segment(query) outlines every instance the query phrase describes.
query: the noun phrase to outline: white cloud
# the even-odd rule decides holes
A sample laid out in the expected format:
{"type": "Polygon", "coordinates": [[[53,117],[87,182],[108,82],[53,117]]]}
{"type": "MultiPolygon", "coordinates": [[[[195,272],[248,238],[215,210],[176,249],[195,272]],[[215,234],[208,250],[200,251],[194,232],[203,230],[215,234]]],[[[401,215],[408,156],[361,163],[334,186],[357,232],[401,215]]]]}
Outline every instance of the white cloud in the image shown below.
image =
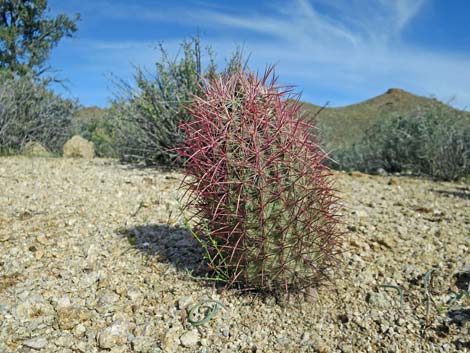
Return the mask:
{"type": "Polygon", "coordinates": [[[397,0],[393,2],[388,0],[381,0],[382,3],[393,4],[395,8],[394,9],[396,28],[401,31],[407,23],[418,13],[424,2],[424,0],[416,0],[412,1],[406,0],[397,0]]]}

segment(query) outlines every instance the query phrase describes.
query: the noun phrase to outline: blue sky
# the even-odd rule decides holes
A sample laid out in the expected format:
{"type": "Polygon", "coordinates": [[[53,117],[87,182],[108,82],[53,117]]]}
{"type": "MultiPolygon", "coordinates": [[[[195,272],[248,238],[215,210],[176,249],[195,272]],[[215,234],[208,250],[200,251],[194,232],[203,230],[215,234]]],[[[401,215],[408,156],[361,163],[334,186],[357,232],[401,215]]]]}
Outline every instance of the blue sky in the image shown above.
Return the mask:
{"type": "Polygon", "coordinates": [[[401,88],[419,95],[432,96],[460,108],[470,108],[470,27],[468,23],[470,1],[464,0],[254,0],[228,1],[206,0],[169,1],[151,0],[49,0],[51,14],[64,13],[72,15],[78,11],[82,17],[75,38],[65,39],[51,53],[50,64],[66,82],[68,89],[54,88],[65,96],[78,98],[83,105],[107,106],[112,95],[111,75],[130,81],[136,64],[152,71],[155,62],[159,60],[158,43],[162,42],[172,55],[176,55],[180,41],[199,33],[204,45],[210,45],[217,55],[217,61],[221,66],[238,44],[250,55],[250,68],[261,72],[268,64],[275,64],[280,83],[296,86],[303,100],[322,105],[328,101],[332,107],[355,103],[382,93],[393,87],[401,88]]]}

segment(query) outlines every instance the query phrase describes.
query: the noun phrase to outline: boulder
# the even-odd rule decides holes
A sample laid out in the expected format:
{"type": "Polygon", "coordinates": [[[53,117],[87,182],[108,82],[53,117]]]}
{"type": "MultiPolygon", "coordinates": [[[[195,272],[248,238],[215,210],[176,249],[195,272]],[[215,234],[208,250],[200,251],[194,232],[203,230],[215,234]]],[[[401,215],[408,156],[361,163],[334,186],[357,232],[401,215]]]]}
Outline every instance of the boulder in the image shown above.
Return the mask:
{"type": "Polygon", "coordinates": [[[38,142],[32,141],[30,141],[24,146],[22,150],[22,154],[29,157],[51,157],[51,153],[43,146],[38,142]]]}
{"type": "Polygon", "coordinates": [[[63,156],[67,158],[79,158],[92,159],[95,155],[93,143],[88,141],[82,137],[78,135],[74,136],[64,144],[63,151],[63,156]]]}

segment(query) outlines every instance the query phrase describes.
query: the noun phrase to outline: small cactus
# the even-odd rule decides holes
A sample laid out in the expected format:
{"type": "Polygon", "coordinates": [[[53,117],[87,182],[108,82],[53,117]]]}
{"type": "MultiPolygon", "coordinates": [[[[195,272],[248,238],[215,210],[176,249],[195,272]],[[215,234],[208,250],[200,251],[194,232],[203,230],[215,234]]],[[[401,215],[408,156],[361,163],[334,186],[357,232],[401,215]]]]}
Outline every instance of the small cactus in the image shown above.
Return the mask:
{"type": "Polygon", "coordinates": [[[193,118],[180,126],[187,136],[183,144],[178,150],[180,157],[185,160],[185,177],[181,186],[187,193],[185,210],[193,210],[194,234],[207,251],[210,268],[219,273],[225,273],[228,286],[236,284],[251,289],[287,292],[313,286],[323,277],[325,270],[333,265],[340,246],[341,235],[337,230],[338,203],[332,187],[331,173],[322,163],[327,156],[314,141],[314,127],[300,111],[301,105],[297,99],[291,99],[290,91],[277,86],[273,72],[270,68],[260,80],[255,74],[242,71],[214,78],[204,83],[202,97],[196,97],[187,109],[193,118]]]}

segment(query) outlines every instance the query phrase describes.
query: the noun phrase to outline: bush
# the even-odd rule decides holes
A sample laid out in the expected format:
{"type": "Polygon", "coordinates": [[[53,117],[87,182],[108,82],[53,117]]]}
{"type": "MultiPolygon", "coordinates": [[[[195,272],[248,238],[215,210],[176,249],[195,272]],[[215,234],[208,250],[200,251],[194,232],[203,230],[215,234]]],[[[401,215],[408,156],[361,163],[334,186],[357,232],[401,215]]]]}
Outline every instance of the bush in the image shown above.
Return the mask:
{"type": "MultiPolygon", "coordinates": [[[[205,70],[202,69],[200,42],[197,37],[181,44],[183,54],[182,58],[171,59],[164,48],[160,46],[162,62],[156,63],[156,74],[150,75],[138,67],[134,76],[136,89],[126,82],[120,81],[116,83],[117,92],[110,111],[116,130],[116,151],[121,160],[128,162],[143,162],[147,165],[170,165],[174,162],[176,155],[174,148],[180,144],[185,135],[177,128],[179,124],[186,121],[190,118],[183,106],[191,102],[193,96],[201,94],[200,83],[203,78],[216,75],[217,68],[214,62],[211,50],[207,50],[210,61],[205,70]]],[[[235,71],[242,67],[241,51],[236,51],[227,65],[227,71],[235,71]]]]}
{"type": "Polygon", "coordinates": [[[390,173],[405,172],[421,175],[425,175],[444,180],[455,180],[470,174],[470,118],[466,113],[457,111],[450,108],[435,108],[431,111],[410,113],[403,115],[390,115],[382,117],[369,129],[365,133],[364,138],[350,148],[337,151],[333,154],[333,159],[337,161],[339,168],[348,170],[352,169],[375,173],[380,168],[390,173]]]}
{"type": "Polygon", "coordinates": [[[193,233],[205,250],[211,268],[230,285],[237,284],[260,290],[287,292],[315,285],[323,276],[324,270],[331,267],[338,249],[339,237],[336,231],[336,200],[331,187],[328,169],[321,164],[325,156],[313,141],[312,126],[298,113],[301,106],[297,100],[291,101],[286,100],[286,92],[277,87],[273,78],[269,83],[270,71],[260,80],[253,73],[240,72],[213,78],[206,83],[202,97],[194,99],[188,110],[192,120],[181,125],[187,136],[179,150],[180,156],[186,160],[183,186],[190,194],[185,208],[193,210],[196,223],[193,233]]]}
{"type": "Polygon", "coordinates": [[[73,115],[77,108],[77,104],[72,101],[63,99],[50,91],[43,85],[38,83],[27,77],[15,79],[1,75],[0,80],[0,152],[5,153],[19,153],[28,142],[35,142],[39,143],[51,152],[60,153],[63,144],[70,136],[70,128],[73,115]]]}

